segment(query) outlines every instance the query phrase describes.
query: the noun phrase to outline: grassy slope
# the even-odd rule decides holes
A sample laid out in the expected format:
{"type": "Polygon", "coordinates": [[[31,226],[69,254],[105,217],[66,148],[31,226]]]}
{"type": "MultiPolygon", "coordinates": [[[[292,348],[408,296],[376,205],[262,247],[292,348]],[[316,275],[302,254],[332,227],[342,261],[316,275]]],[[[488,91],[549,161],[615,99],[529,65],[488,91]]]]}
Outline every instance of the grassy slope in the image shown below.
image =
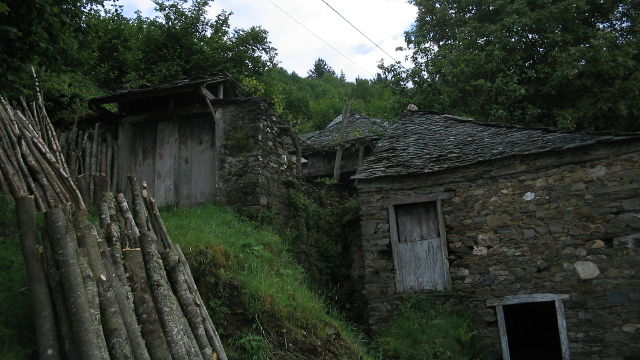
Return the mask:
{"type": "Polygon", "coordinates": [[[356,359],[364,357],[362,349],[350,335],[344,323],[328,313],[324,303],[309,290],[302,270],[293,260],[280,237],[258,227],[253,223],[242,219],[229,210],[212,205],[186,209],[165,209],[162,215],[174,242],[180,244],[190,262],[196,281],[232,357],[247,359],[297,359],[301,358],[324,359],[356,359]]]}

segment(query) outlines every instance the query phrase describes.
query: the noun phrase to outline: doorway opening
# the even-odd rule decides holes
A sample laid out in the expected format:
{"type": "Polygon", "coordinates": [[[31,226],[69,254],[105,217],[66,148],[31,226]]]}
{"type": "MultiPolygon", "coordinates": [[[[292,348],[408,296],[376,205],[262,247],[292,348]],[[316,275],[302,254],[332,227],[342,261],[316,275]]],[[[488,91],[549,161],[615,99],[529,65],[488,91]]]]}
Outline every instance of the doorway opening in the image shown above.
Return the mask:
{"type": "Polygon", "coordinates": [[[557,360],[570,360],[570,353],[563,301],[569,299],[569,294],[528,294],[509,296],[499,299],[487,300],[487,306],[495,306],[500,336],[503,360],[525,360],[534,359],[557,360]]]}
{"type": "Polygon", "coordinates": [[[562,354],[555,302],[551,301],[546,301],[542,302],[537,302],[508,305],[503,306],[508,343],[511,359],[516,360],[535,360],[539,359],[554,360],[562,360],[562,354]]]}

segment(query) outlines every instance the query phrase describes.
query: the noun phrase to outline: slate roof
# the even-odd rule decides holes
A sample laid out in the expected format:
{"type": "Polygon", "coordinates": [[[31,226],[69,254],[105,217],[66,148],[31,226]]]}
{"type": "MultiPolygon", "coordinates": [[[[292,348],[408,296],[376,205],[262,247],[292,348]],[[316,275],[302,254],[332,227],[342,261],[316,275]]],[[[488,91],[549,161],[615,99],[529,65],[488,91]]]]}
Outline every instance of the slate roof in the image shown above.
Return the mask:
{"type": "Polygon", "coordinates": [[[386,131],[389,125],[385,120],[370,118],[362,114],[354,113],[349,116],[344,126],[342,120],[342,114],[333,120],[326,128],[321,130],[299,135],[302,145],[305,150],[314,149],[333,149],[340,141],[347,144],[369,139],[377,139],[386,131]]]}
{"type": "Polygon", "coordinates": [[[596,143],[617,141],[635,138],[640,139],[640,133],[616,134],[601,134],[578,132],[571,132],[549,129],[537,129],[482,123],[469,119],[423,112],[405,113],[397,123],[388,130],[384,138],[379,140],[372,155],[365,160],[363,165],[353,178],[358,179],[366,179],[384,176],[410,175],[423,174],[473,164],[478,162],[511,156],[569,149],[596,143]]]}

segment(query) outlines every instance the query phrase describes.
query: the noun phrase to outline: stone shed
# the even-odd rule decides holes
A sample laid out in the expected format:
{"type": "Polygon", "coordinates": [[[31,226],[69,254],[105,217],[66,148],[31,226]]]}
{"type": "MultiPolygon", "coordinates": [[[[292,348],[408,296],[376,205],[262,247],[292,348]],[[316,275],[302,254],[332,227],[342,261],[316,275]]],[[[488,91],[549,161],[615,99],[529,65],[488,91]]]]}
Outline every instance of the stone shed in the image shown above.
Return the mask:
{"type": "Polygon", "coordinates": [[[430,293],[439,301],[470,308],[480,323],[483,337],[502,359],[640,359],[640,159],[640,134],[597,134],[525,128],[487,124],[451,116],[414,112],[405,114],[387,133],[355,176],[359,195],[365,274],[365,292],[370,323],[375,328],[387,321],[407,293],[430,293]]]}
{"type": "Polygon", "coordinates": [[[108,96],[92,99],[89,105],[101,115],[105,128],[112,124],[116,129],[117,144],[114,156],[112,187],[119,192],[125,189],[127,173],[135,173],[140,180],[145,180],[160,205],[174,204],[187,205],[200,203],[210,200],[226,204],[252,208],[263,208],[271,206],[282,190],[282,183],[292,170],[288,165],[277,119],[270,105],[259,98],[245,98],[237,96],[235,82],[224,75],[183,80],[148,88],[120,91],[108,96]]]}
{"type": "Polygon", "coordinates": [[[342,114],[337,117],[325,128],[321,130],[299,135],[299,140],[304,160],[302,166],[303,175],[307,177],[330,177],[334,175],[337,151],[340,151],[339,173],[347,178],[355,173],[365,158],[371,154],[376,141],[381,137],[389,126],[387,122],[381,119],[371,118],[359,113],[351,113],[344,122],[342,114]]]}

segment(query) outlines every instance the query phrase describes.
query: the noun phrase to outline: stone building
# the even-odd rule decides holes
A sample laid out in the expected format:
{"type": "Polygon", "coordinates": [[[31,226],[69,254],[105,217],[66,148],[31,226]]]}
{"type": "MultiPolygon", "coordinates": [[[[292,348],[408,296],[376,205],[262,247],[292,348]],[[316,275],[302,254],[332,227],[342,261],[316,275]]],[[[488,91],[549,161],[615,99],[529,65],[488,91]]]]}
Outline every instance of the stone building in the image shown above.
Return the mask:
{"type": "Polygon", "coordinates": [[[370,323],[375,329],[388,319],[406,293],[430,293],[441,302],[469,307],[480,321],[483,338],[504,359],[640,359],[640,134],[596,134],[524,128],[480,123],[457,117],[414,112],[405,115],[387,133],[355,176],[359,195],[365,275],[364,285],[370,323]]]}
{"type": "Polygon", "coordinates": [[[375,143],[384,133],[388,127],[388,123],[380,119],[370,118],[360,113],[353,113],[343,122],[343,114],[336,117],[326,128],[321,130],[299,135],[299,140],[304,160],[302,166],[303,175],[307,177],[333,177],[336,161],[336,155],[340,147],[340,174],[347,178],[355,173],[365,158],[371,155],[375,143]]]}
{"type": "Polygon", "coordinates": [[[148,88],[120,91],[104,97],[92,99],[89,105],[101,115],[103,128],[113,127],[116,140],[111,187],[117,191],[124,191],[127,173],[136,173],[139,180],[145,180],[160,205],[175,204],[186,205],[200,203],[210,200],[229,205],[236,205],[245,208],[263,209],[272,206],[283,190],[282,183],[294,168],[288,166],[278,122],[269,104],[258,98],[244,98],[237,95],[234,81],[226,75],[183,80],[148,88]],[[115,104],[116,111],[108,110],[107,104],[115,104]]]}

